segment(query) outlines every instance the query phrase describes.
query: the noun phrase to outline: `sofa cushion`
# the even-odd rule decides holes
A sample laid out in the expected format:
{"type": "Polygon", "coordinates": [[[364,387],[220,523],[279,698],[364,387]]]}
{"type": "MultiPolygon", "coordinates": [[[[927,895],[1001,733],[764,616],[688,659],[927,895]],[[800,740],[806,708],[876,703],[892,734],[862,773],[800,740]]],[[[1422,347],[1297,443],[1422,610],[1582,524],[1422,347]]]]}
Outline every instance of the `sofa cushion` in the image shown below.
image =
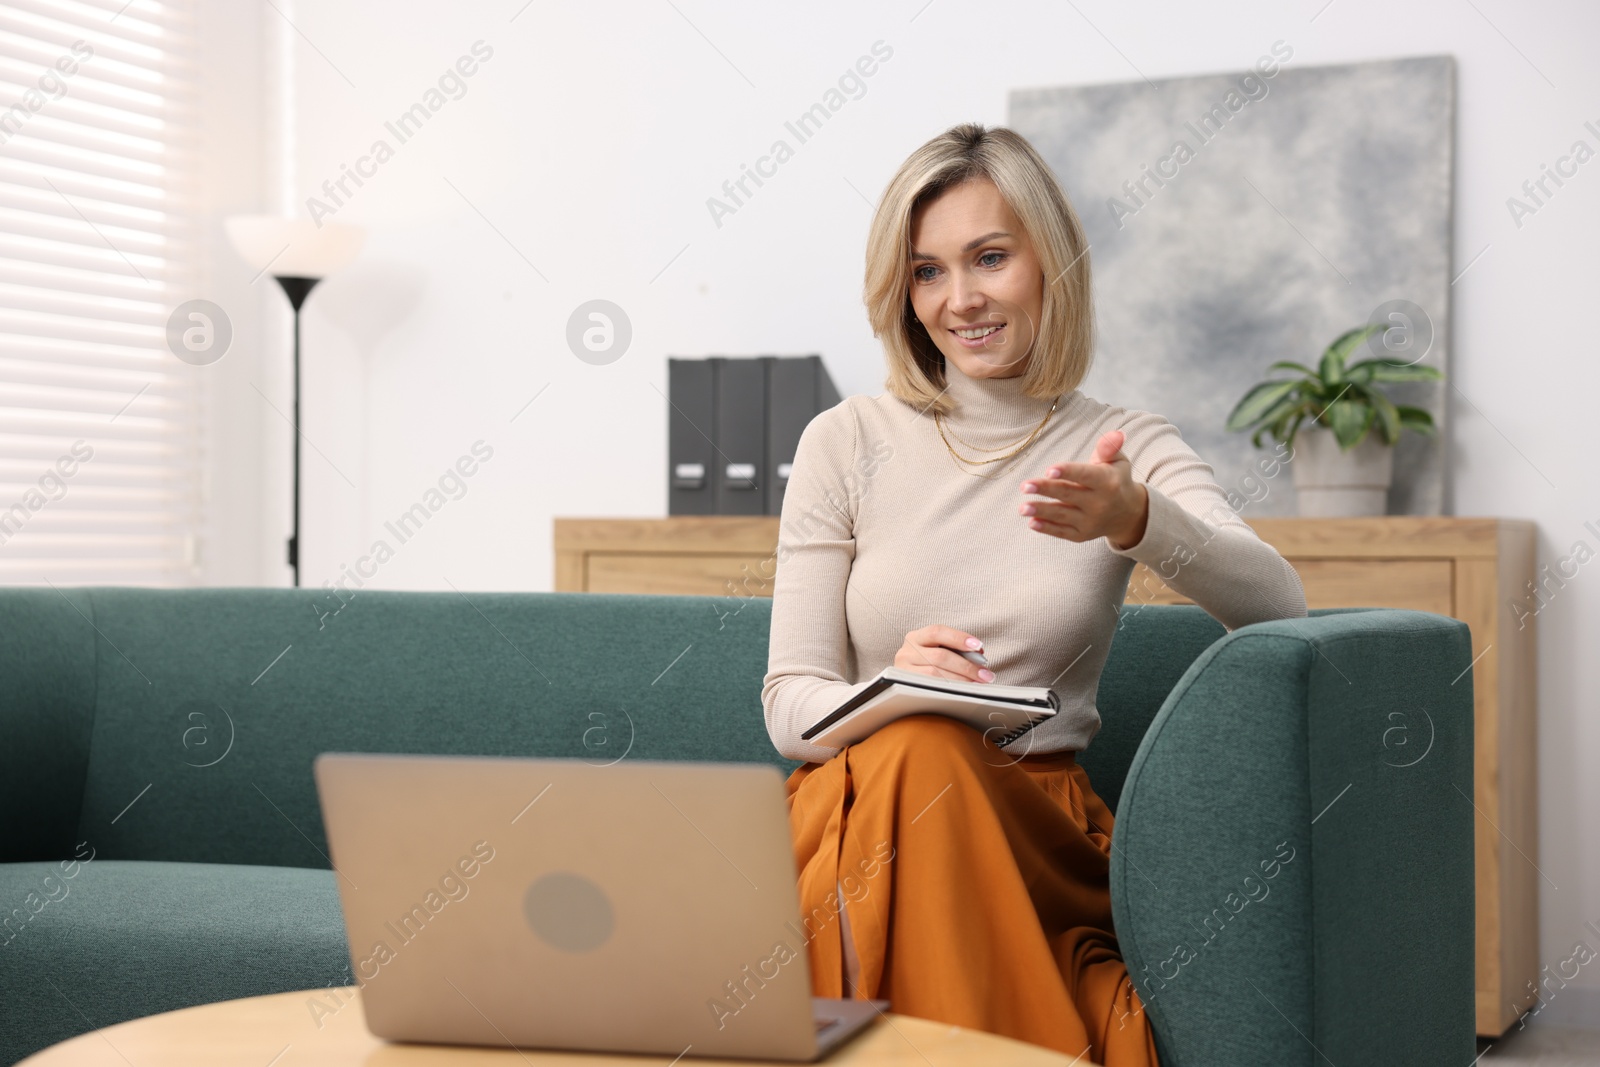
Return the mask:
{"type": "Polygon", "coordinates": [[[220,1000],[354,982],[333,875],[330,871],[268,866],[127,861],[97,858],[84,848],[85,862],[0,864],[0,900],[6,909],[0,940],[0,1062],[8,1065],[36,1050],[89,1030],[149,1014],[220,1000]]]}

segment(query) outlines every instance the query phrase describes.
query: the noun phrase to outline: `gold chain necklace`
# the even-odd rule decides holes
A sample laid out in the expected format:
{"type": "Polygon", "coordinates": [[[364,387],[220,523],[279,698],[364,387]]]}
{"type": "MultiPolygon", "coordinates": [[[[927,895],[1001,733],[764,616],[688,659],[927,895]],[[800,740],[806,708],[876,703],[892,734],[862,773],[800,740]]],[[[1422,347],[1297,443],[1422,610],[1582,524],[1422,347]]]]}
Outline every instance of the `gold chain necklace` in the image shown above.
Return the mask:
{"type": "MultiPolygon", "coordinates": [[[[1017,455],[1028,448],[1043,430],[1059,405],[1059,396],[1039,424],[1011,452],[990,459],[976,460],[965,457],[956,452],[951,445],[938,410],[934,410],[934,420],[942,440],[952,457],[960,462],[973,466],[981,466],[1001,462],[1017,455]]],[[[957,437],[965,446],[983,452],[999,451],[999,449],[982,449],[972,445],[957,437]]],[[[957,468],[974,476],[989,478],[995,476],[957,468]]]]}
{"type": "Polygon", "coordinates": [[[962,438],[950,427],[944,427],[944,431],[948,437],[967,448],[980,453],[993,453],[1000,452],[1011,446],[1005,445],[995,448],[983,448],[971,443],[962,438]]]}

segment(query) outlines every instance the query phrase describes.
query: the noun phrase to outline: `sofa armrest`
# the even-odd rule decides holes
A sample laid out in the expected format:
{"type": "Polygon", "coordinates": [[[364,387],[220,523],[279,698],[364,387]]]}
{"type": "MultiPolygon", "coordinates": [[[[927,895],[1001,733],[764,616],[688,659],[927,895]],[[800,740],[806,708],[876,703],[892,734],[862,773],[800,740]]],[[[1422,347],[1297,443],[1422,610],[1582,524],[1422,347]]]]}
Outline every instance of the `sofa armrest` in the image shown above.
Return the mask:
{"type": "Polygon", "coordinates": [[[1114,917],[1124,958],[1154,1026],[1164,1067],[1209,1067],[1218,1063],[1460,1065],[1474,1059],[1473,697],[1469,630],[1464,623],[1421,611],[1369,610],[1249,625],[1221,639],[1191,666],[1162,707],[1133,760],[1115,824],[1111,874],[1114,917]]]}
{"type": "Polygon", "coordinates": [[[48,588],[6,588],[0,596],[0,757],[0,862],[58,859],[72,856],[86,778],[95,701],[97,648],[91,596],[84,589],[57,590],[48,588]]]}

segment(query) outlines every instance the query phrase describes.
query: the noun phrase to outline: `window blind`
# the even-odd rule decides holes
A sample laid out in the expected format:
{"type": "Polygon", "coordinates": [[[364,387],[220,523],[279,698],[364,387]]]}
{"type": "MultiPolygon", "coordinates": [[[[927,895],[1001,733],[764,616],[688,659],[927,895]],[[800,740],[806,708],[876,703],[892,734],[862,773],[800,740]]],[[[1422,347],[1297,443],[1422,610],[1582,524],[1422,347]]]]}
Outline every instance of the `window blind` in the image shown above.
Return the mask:
{"type": "Polygon", "coordinates": [[[193,12],[189,4],[145,0],[6,0],[0,3],[0,584],[193,584],[198,578],[196,541],[201,519],[201,377],[206,370],[180,361],[167,346],[167,318],[176,306],[199,295],[194,203],[196,113],[193,12]]]}

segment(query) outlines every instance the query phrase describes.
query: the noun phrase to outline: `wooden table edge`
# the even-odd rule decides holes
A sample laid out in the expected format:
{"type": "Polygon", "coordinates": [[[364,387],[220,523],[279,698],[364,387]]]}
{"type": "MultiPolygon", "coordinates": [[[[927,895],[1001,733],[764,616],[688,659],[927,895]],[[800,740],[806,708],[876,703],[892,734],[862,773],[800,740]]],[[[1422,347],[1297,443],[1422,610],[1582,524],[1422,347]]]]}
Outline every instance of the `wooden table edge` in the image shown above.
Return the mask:
{"type": "MultiPolygon", "coordinates": [[[[357,987],[324,987],[234,999],[186,1007],[117,1023],[70,1038],[26,1057],[16,1067],[127,1067],[128,1063],[184,1067],[236,1062],[278,1067],[314,1067],[357,1064],[429,1067],[462,1061],[559,1067],[639,1067],[648,1063],[695,1062],[730,1067],[771,1067],[781,1061],[639,1054],[388,1043],[369,1034],[361,1009],[357,987]],[[312,1002],[330,1010],[315,1017],[312,1002]]],[[[1088,1060],[1075,1060],[1047,1048],[980,1031],[889,1012],[818,1064],[830,1065],[911,1064],[999,1067],[1086,1067],[1088,1060]]]]}

